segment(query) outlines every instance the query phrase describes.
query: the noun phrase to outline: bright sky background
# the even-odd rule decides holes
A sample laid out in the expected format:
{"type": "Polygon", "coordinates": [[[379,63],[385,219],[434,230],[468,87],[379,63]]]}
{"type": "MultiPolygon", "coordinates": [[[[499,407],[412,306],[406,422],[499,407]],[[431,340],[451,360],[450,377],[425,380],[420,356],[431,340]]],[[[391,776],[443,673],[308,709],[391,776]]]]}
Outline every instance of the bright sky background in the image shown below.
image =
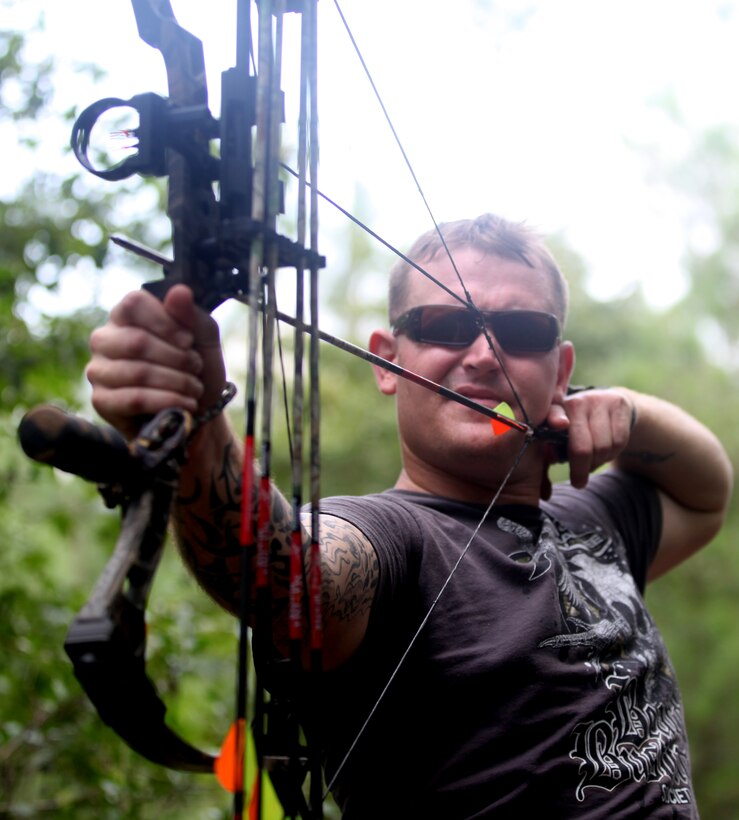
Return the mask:
{"type": "MultiPolygon", "coordinates": [[[[499,0],[342,0],[342,6],[437,220],[455,219],[489,210],[527,221],[547,232],[561,232],[589,264],[596,295],[611,296],[639,281],[654,304],[668,304],[681,294],[681,256],[684,246],[685,202],[645,180],[646,159],[628,144],[658,145],[661,156],[681,156],[685,134],[671,125],[655,101],[673,94],[692,130],[739,120],[739,11],[732,0],[499,0]]],[[[321,140],[320,186],[350,208],[358,185],[369,197],[371,227],[403,248],[431,223],[339,22],[333,0],[319,0],[321,140]]],[[[28,28],[42,7],[46,17],[47,35],[37,39],[32,56],[50,52],[70,66],[76,60],[96,62],[110,73],[108,79],[94,86],[87,78],[61,73],[57,90],[59,107],[152,90],[166,93],[160,55],[139,40],[129,0],[68,0],[50,3],[40,0],[1,0],[2,27],[28,28]]],[[[212,90],[217,90],[219,72],[232,63],[235,0],[171,0],[180,23],[204,40],[212,90]]],[[[26,168],[5,150],[3,193],[26,168]]],[[[35,162],[59,150],[69,135],[48,132],[35,162]]],[[[7,128],[0,137],[7,146],[7,128]]]]}

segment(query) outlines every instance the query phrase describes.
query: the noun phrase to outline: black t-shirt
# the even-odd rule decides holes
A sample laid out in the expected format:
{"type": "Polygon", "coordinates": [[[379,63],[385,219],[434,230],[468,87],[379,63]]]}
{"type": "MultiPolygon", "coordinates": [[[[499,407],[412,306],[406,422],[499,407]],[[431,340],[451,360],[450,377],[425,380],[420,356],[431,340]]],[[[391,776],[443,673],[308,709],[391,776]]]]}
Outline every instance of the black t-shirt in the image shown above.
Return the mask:
{"type": "Polygon", "coordinates": [[[319,696],[322,739],[327,751],[327,779],[340,767],[333,792],[346,818],[403,818],[544,817],[552,819],[697,818],[682,710],[675,676],[661,638],[644,605],[641,592],[661,531],[660,505],[652,487],[615,470],[593,477],[585,491],[561,485],[541,508],[496,506],[478,530],[484,508],[426,495],[393,490],[372,496],[325,499],[321,512],[345,518],[364,532],[379,555],[380,581],[365,640],[350,662],[322,677],[319,696]]]}

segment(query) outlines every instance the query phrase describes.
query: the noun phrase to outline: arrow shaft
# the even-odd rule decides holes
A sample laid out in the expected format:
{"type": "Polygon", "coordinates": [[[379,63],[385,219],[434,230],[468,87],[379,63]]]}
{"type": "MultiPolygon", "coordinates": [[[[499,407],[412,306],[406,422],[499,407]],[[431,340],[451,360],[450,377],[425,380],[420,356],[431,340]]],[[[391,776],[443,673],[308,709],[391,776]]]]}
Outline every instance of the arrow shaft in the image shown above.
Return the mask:
{"type": "MultiPolygon", "coordinates": [[[[378,366],[427,389],[506,425],[511,428],[530,435],[532,431],[528,425],[506,416],[459,393],[436,383],[399,365],[325,331],[319,330],[318,335],[321,340],[372,364],[378,366]]],[[[298,321],[293,317],[279,311],[275,314],[278,320],[293,327],[302,329],[306,333],[310,333],[310,326],[298,321]]]]}

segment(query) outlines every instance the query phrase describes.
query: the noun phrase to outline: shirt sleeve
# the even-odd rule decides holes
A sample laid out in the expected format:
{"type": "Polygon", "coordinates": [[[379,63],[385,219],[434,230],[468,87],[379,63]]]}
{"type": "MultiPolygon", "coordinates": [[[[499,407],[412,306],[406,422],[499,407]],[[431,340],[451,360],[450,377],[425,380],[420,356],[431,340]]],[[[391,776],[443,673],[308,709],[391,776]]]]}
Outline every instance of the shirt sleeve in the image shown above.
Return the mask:
{"type": "Polygon", "coordinates": [[[392,608],[396,598],[413,580],[422,548],[422,537],[418,523],[410,505],[390,493],[379,493],[372,495],[357,497],[342,496],[325,499],[321,505],[321,512],[344,519],[360,530],[373,546],[378,559],[380,578],[369,626],[376,620],[378,611],[387,607],[392,608]],[[382,607],[377,606],[377,601],[382,601],[382,607]]]}

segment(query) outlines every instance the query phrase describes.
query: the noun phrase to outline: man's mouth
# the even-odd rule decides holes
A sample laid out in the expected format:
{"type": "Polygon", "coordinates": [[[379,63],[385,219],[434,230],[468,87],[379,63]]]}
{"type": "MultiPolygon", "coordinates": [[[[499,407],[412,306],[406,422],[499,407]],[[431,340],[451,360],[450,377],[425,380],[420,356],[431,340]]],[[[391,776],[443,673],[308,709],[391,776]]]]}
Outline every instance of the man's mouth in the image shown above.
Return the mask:
{"type": "Polygon", "coordinates": [[[488,388],[471,385],[462,385],[452,388],[456,392],[474,401],[487,407],[493,407],[503,400],[498,393],[488,388]]]}

